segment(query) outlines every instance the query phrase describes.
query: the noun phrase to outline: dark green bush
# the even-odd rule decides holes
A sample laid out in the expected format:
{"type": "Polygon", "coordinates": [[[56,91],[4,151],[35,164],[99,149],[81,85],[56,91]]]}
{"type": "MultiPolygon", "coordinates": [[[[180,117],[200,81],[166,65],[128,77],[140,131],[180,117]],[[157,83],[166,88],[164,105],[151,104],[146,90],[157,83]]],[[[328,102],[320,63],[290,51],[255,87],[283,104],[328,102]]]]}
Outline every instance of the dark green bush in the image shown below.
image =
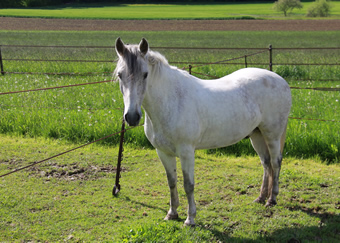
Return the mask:
{"type": "Polygon", "coordinates": [[[26,7],[36,7],[45,6],[49,3],[46,2],[49,0],[23,0],[23,5],[26,7]]]}
{"type": "Polygon", "coordinates": [[[69,2],[68,0],[0,0],[0,8],[9,8],[28,7],[37,7],[53,5],[57,5],[69,2]]]}
{"type": "Polygon", "coordinates": [[[22,5],[21,3],[23,2],[20,0],[1,0],[0,3],[0,8],[6,8],[21,7],[22,5]]]}

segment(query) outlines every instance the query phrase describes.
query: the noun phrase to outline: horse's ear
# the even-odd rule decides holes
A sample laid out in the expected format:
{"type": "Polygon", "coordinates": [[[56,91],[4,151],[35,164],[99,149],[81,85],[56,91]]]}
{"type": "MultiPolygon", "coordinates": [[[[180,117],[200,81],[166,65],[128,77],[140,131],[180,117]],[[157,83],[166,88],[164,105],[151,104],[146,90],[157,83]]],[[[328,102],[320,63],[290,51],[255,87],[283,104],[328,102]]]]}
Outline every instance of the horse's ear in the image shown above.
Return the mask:
{"type": "Polygon", "coordinates": [[[123,56],[126,48],[125,47],[125,46],[123,42],[119,36],[116,41],[116,45],[115,46],[117,54],[120,54],[118,55],[123,56]]]}
{"type": "Polygon", "coordinates": [[[139,48],[140,52],[144,55],[146,55],[147,51],[148,53],[149,45],[146,39],[144,38],[142,38],[141,43],[140,41],[139,48]]]}

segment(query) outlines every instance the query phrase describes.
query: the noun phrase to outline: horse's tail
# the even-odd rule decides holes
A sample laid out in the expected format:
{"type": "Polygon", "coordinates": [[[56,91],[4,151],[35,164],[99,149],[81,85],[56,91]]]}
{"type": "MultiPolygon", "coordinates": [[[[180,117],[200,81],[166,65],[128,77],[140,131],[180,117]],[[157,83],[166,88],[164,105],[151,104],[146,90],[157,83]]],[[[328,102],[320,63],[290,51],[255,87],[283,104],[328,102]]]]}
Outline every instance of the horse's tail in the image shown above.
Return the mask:
{"type": "Polygon", "coordinates": [[[284,129],[283,133],[280,140],[280,149],[281,155],[283,154],[284,146],[285,145],[286,133],[288,121],[287,122],[284,129]]]}

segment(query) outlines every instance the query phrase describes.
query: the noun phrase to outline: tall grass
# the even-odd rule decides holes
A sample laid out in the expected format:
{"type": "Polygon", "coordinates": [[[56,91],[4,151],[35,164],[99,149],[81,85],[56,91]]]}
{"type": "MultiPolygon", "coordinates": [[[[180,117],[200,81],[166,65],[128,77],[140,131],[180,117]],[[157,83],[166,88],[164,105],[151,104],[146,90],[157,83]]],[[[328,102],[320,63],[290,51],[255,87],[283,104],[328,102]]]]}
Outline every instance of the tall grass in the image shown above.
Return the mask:
{"type": "MultiPolygon", "coordinates": [[[[77,87],[0,96],[0,133],[23,135],[32,137],[37,136],[49,137],[81,143],[95,140],[118,131],[121,124],[123,103],[117,82],[111,82],[77,87]]],[[[2,47],[3,58],[17,58],[59,60],[83,59],[90,60],[104,60],[109,62],[30,62],[4,61],[5,71],[32,72],[99,72],[92,76],[41,75],[27,75],[7,74],[0,77],[0,92],[32,89],[98,81],[113,79],[111,74],[115,67],[115,53],[113,48],[96,49],[62,48],[16,48],[2,47]]],[[[294,117],[327,120],[336,120],[336,122],[301,120],[290,119],[285,153],[291,156],[302,157],[318,156],[328,163],[338,163],[340,156],[340,135],[339,92],[326,92],[310,90],[292,90],[293,98],[293,105],[290,116],[294,117]]],[[[284,77],[291,86],[308,87],[340,87],[340,81],[318,81],[328,79],[338,79],[340,72],[339,66],[310,66],[282,65],[286,63],[337,63],[340,50],[312,50],[284,51],[274,50],[273,56],[274,64],[274,71],[284,77]],[[298,81],[305,78],[312,81],[298,81]]],[[[190,46],[221,47],[229,47],[232,42],[235,47],[248,47],[248,39],[254,39],[253,47],[266,47],[260,34],[256,32],[246,34],[239,32],[239,36],[232,32],[218,33],[203,32],[175,33],[160,32],[161,39],[156,38],[156,33],[145,33],[152,45],[173,46],[188,46],[187,40],[192,40],[190,46]]],[[[71,32],[2,32],[4,44],[23,44],[23,37],[32,36],[27,44],[44,45],[68,44],[66,45],[109,45],[115,38],[107,39],[108,36],[116,36],[120,33],[79,32],[78,36],[71,32]],[[19,38],[13,43],[13,37],[19,38]],[[59,39],[54,38],[59,34],[59,39]]],[[[184,63],[177,65],[181,68],[195,62],[214,62],[250,54],[255,51],[250,49],[236,50],[188,50],[158,49],[171,61],[184,63]]],[[[214,65],[195,67],[192,71],[221,77],[244,67],[244,59],[232,61],[240,64],[232,65],[214,65]]],[[[249,141],[244,140],[236,145],[223,149],[206,151],[210,153],[242,155],[254,153],[249,141]]],[[[126,135],[126,142],[139,147],[150,147],[141,126],[130,131],[126,135]]],[[[247,58],[248,66],[252,66],[256,63],[264,63],[258,67],[268,68],[268,52],[247,58]]],[[[309,36],[305,34],[305,46],[326,46],[320,42],[315,32],[311,32],[309,36]]],[[[297,43],[302,33],[276,33],[274,37],[281,40],[290,37],[292,43],[297,43]]],[[[339,33],[320,32],[324,38],[336,37],[339,33]]],[[[104,144],[117,144],[118,137],[103,140],[104,144]]],[[[287,47],[286,42],[276,41],[276,47],[287,47]]],[[[326,44],[336,47],[339,43],[334,39],[326,44]]],[[[269,41],[274,40],[272,34],[263,32],[269,41]]],[[[136,38],[129,33],[122,33],[129,36],[126,42],[136,38]]]]}

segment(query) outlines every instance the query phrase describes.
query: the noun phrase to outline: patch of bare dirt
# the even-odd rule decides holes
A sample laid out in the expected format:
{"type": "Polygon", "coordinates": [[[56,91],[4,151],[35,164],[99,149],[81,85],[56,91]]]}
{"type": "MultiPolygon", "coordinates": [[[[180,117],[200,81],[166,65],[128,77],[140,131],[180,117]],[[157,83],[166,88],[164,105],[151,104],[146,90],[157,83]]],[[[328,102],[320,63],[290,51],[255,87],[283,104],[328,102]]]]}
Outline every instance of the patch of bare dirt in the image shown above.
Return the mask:
{"type": "Polygon", "coordinates": [[[0,30],[53,30],[76,31],[202,31],[206,30],[213,31],[335,31],[340,30],[340,20],[254,20],[89,20],[67,19],[26,18],[0,17],[0,30]]]}
{"type": "MultiPolygon", "coordinates": [[[[52,178],[71,181],[76,180],[88,180],[97,179],[105,176],[111,174],[114,179],[118,168],[111,165],[89,165],[83,166],[78,163],[64,164],[60,164],[53,162],[49,162],[42,165],[35,165],[26,169],[30,172],[30,176],[40,177],[45,178],[48,180],[52,178]]],[[[18,169],[22,167],[26,164],[24,159],[20,158],[15,158],[11,159],[5,160],[0,160],[0,163],[6,165],[8,170],[13,170],[18,169]]],[[[121,167],[121,172],[127,172],[129,168],[125,167],[121,167]]]]}
{"type": "MultiPolygon", "coordinates": [[[[75,180],[83,180],[96,179],[104,176],[107,174],[113,174],[112,179],[116,173],[117,168],[110,165],[104,166],[95,166],[93,165],[84,167],[79,165],[76,163],[69,164],[65,164],[61,165],[56,163],[52,163],[47,166],[42,167],[36,166],[31,167],[29,170],[33,176],[43,177],[49,179],[53,178],[72,181],[75,180]]],[[[125,172],[128,170],[124,167],[122,167],[120,172],[125,172]]]]}

